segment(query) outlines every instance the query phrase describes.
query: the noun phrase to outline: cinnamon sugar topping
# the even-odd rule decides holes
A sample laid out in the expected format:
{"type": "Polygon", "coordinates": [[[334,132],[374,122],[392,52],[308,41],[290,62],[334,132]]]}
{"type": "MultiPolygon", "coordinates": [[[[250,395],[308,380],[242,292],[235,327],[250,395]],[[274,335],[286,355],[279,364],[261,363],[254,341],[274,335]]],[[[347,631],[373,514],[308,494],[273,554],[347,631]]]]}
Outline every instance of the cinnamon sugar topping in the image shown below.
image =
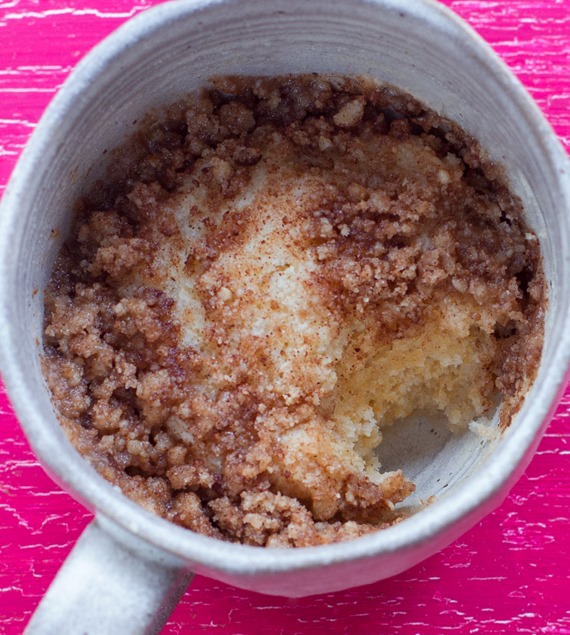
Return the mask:
{"type": "Polygon", "coordinates": [[[58,260],[46,296],[44,369],[64,428],[74,445],[102,475],[142,506],[182,526],[221,539],[263,546],[306,546],[349,539],[397,522],[395,506],[415,488],[401,471],[384,473],[374,454],[384,428],[415,412],[444,416],[453,428],[465,428],[472,420],[489,415],[500,396],[502,424],[507,425],[535,376],[542,344],[545,287],[537,238],[525,225],[519,200],[510,193],[497,169],[485,162],[476,143],[453,124],[395,90],[357,79],[301,76],[274,78],[224,78],[153,120],[118,160],[125,178],[113,180],[84,203],[75,231],[58,260]]]}

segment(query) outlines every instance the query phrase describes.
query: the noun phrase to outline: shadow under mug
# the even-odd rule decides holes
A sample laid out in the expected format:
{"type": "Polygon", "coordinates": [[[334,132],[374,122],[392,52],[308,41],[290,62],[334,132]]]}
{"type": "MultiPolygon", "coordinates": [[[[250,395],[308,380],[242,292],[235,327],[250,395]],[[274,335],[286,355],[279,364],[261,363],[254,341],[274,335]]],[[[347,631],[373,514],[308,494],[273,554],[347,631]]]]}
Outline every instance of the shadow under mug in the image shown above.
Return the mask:
{"type": "Polygon", "coordinates": [[[15,170],[4,197],[0,214],[0,350],[5,384],[17,414],[38,457],[55,480],[96,514],[58,575],[28,627],[28,633],[83,632],[107,634],[158,633],[195,572],[263,593],[296,597],[363,585],[402,572],[450,543],[498,505],[529,462],[564,387],[570,352],[568,321],[570,306],[570,170],[567,155],[531,98],[489,47],[451,12],[432,0],[197,0],[164,3],[137,16],[105,40],[78,65],[44,115],[15,170]],[[133,124],[150,109],[169,104],[206,83],[209,77],[228,74],[271,75],[308,72],[366,75],[402,88],[479,139],[489,156],[504,165],[513,188],[525,205],[528,222],[540,239],[549,288],[544,349],[538,377],[510,427],[481,445],[481,439],[467,434],[461,439],[446,437],[412,465],[410,457],[418,454],[412,429],[389,442],[403,454],[402,465],[412,470],[421,496],[438,495],[437,502],[394,527],[347,543],[291,550],[265,549],[225,543],[185,530],[144,511],[103,480],[71,446],[58,424],[40,367],[44,289],[57,254],[71,225],[74,202],[105,172],[105,152],[116,147],[134,131],[133,124]],[[435,476],[443,470],[450,475],[444,495],[435,486],[435,476]]]}

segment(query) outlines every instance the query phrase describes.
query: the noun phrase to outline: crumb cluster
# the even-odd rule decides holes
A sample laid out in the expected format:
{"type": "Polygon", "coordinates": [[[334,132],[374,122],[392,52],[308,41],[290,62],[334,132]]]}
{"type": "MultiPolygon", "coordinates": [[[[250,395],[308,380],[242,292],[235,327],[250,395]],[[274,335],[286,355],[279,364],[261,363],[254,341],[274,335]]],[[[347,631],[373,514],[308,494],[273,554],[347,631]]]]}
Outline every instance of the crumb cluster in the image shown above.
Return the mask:
{"type": "Polygon", "coordinates": [[[44,370],[63,426],[72,443],[104,477],[145,508],[191,530],[225,540],[272,547],[308,546],[354,538],[398,521],[396,506],[414,490],[402,471],[383,473],[374,453],[385,427],[416,412],[445,416],[452,428],[465,428],[471,420],[488,415],[500,397],[505,426],[534,378],[542,345],[545,288],[538,241],[524,223],[520,202],[507,188],[499,170],[484,161],[476,142],[451,123],[404,94],[363,80],[306,75],[275,78],[219,78],[210,87],[148,120],[137,137],[116,156],[111,178],[82,203],[77,225],[57,262],[45,298],[44,370]]]}

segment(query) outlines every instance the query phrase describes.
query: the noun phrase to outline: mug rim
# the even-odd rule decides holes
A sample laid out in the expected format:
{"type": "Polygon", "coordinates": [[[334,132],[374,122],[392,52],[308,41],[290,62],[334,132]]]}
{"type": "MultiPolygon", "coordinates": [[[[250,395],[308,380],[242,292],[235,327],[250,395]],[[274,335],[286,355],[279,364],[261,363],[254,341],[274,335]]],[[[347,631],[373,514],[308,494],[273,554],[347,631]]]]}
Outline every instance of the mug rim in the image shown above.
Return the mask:
{"type": "MultiPolygon", "coordinates": [[[[490,500],[506,493],[531,457],[533,445],[537,444],[564,387],[570,361],[570,333],[563,332],[558,346],[549,365],[536,380],[518,415],[525,424],[509,431],[492,454],[478,480],[476,489],[459,485],[453,494],[416,514],[413,520],[343,543],[283,550],[228,543],[192,532],[146,511],[107,482],[76,452],[73,461],[57,461],[66,438],[54,435],[35,408],[33,395],[28,388],[24,371],[18,360],[18,346],[12,334],[8,309],[10,294],[10,241],[29,180],[34,178],[41,161],[42,148],[48,144],[54,127],[77,102],[83,92],[103,75],[107,67],[121,57],[124,50],[139,43],[183,16],[213,9],[219,5],[247,3],[258,0],[186,0],[161,4],[140,13],[108,36],[82,59],[46,110],[19,160],[6,189],[0,208],[0,354],[3,377],[11,402],[35,454],[56,481],[90,508],[134,535],[172,554],[205,567],[233,574],[254,574],[292,571],[339,563],[414,548],[453,527],[458,535],[472,516],[483,515],[501,502],[490,500]]],[[[562,208],[570,211],[570,161],[555,133],[523,86],[483,39],[454,13],[434,0],[417,0],[413,5],[396,0],[352,0],[358,4],[374,5],[380,10],[402,11],[421,19],[432,32],[444,31],[449,37],[462,38],[462,45],[493,75],[501,89],[510,96],[530,129],[539,137],[539,152],[550,161],[561,196],[562,208]]],[[[570,317],[570,302],[567,298],[560,310],[567,324],[570,317]]]]}

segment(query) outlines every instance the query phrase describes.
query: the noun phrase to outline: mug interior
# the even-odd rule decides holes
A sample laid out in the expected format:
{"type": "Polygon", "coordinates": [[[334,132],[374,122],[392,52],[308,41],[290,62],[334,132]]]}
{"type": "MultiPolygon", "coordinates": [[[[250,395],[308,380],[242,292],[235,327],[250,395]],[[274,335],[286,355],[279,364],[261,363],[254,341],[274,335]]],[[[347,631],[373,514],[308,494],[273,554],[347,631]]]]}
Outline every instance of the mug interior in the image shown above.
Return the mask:
{"type": "MultiPolygon", "coordinates": [[[[149,110],[168,105],[219,75],[273,75],[310,72],[369,76],[407,91],[441,115],[451,118],[479,140],[491,159],[504,165],[513,190],[523,199],[528,223],[540,239],[549,291],[543,359],[535,385],[507,432],[502,435],[495,417],[493,434],[483,437],[477,433],[451,434],[443,421],[432,435],[412,420],[389,434],[381,448],[389,467],[401,467],[417,484],[414,504],[433,495],[441,499],[419,515],[445,519],[448,527],[469,511],[469,526],[494,505],[538,441],[547,414],[564,378],[568,355],[568,337],[562,333],[568,310],[568,238],[570,234],[566,158],[551,130],[517,82],[477,37],[445,10],[431,2],[404,3],[393,0],[357,0],[341,2],[290,0],[236,0],[223,2],[181,2],[157,6],[123,27],[82,62],[42,120],[14,175],[3,204],[1,281],[3,368],[14,404],[39,455],[60,482],[92,507],[104,508],[112,503],[138,527],[147,523],[145,513],[126,504],[77,454],[60,430],[40,368],[44,290],[56,257],[71,226],[75,202],[104,174],[112,150],[124,142],[149,110]],[[494,504],[481,505],[495,496],[494,504]]],[[[430,547],[349,574],[342,579],[315,581],[301,591],[294,582],[272,582],[260,591],[297,595],[361,584],[399,572],[453,539],[460,528],[430,542],[430,547]]],[[[198,553],[207,540],[156,520],[172,546],[209,575],[254,588],[236,574],[219,571],[230,565],[198,553]],[[185,551],[181,541],[195,541],[198,549],[185,551]]],[[[305,560],[298,554],[267,556],[266,570],[319,564],[357,556],[348,544],[315,549],[324,555],[305,560]]],[[[400,533],[400,545],[427,540],[444,526],[409,527],[418,515],[387,531],[400,533]]],[[[363,554],[382,552],[382,533],[365,538],[363,554]]],[[[240,547],[230,545],[232,559],[240,547]]]]}

